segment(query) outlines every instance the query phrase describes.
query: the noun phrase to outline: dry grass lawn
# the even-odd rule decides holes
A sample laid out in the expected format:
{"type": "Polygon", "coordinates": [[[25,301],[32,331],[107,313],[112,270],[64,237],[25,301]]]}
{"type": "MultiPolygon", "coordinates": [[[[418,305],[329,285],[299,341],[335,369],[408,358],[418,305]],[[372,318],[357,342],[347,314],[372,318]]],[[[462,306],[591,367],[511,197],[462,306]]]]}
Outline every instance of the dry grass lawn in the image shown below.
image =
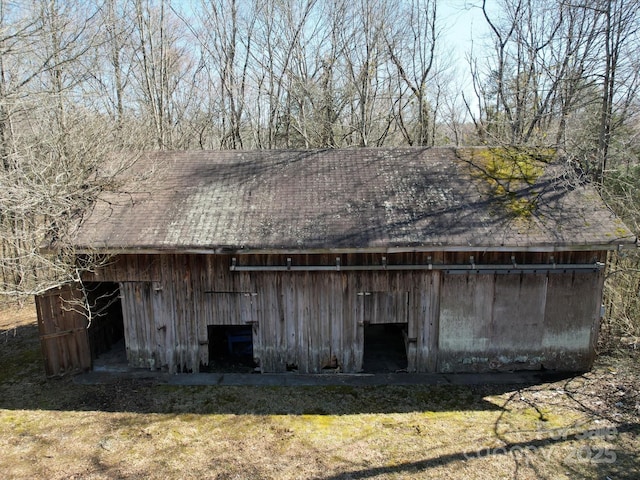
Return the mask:
{"type": "Polygon", "coordinates": [[[92,479],[132,478],[291,479],[381,479],[419,478],[522,479],[553,478],[640,479],[640,411],[638,351],[632,345],[601,355],[594,371],[554,383],[525,386],[301,387],[175,387],[142,380],[129,380],[107,385],[78,385],[70,378],[51,380],[44,376],[33,307],[21,309],[4,307],[0,312],[0,467],[1,478],[92,479]]]}

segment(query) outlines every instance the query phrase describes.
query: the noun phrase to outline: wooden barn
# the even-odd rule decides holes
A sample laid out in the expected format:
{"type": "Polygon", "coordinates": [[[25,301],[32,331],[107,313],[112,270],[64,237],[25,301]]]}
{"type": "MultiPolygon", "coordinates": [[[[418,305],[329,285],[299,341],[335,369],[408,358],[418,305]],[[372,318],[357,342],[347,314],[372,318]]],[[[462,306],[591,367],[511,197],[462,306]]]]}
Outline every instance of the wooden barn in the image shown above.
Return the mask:
{"type": "Polygon", "coordinates": [[[49,375],[91,368],[92,361],[122,336],[129,366],[173,372],[207,371],[219,358],[250,357],[250,369],[261,372],[373,372],[377,371],[464,372],[529,369],[588,370],[592,365],[600,322],[605,263],[608,251],[636,246],[636,237],[604,204],[595,189],[549,155],[506,149],[392,148],[261,151],[154,152],[142,156],[128,172],[121,193],[104,193],[80,225],[75,240],[79,255],[105,255],[106,264],[85,275],[83,284],[50,291],[37,298],[42,343],[49,375]],[[79,309],[64,307],[74,299],[91,306],[91,326],[79,309]]]}

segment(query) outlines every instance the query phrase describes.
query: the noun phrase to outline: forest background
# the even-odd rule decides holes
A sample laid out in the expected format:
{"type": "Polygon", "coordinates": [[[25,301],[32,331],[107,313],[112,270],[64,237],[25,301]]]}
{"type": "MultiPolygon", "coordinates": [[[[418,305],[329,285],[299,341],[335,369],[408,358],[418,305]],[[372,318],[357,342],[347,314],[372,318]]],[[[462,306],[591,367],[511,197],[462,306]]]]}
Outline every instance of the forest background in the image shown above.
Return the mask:
{"type": "MultiPolygon", "coordinates": [[[[201,0],[192,2],[165,0],[0,0],[0,297],[21,301],[56,284],[79,279],[80,271],[70,241],[76,221],[102,190],[118,190],[118,173],[129,165],[112,161],[116,152],[129,160],[144,150],[317,148],[403,146],[482,145],[550,149],[575,172],[596,184],[606,202],[637,233],[640,220],[640,13],[640,0],[509,0],[450,2],[431,0],[201,0]],[[455,7],[472,12],[477,32],[470,43],[451,35],[456,20],[455,7]],[[40,248],[44,239],[56,240],[58,255],[43,255],[40,248]]],[[[607,274],[605,334],[640,337],[640,256],[634,250],[613,254],[607,274]]]]}

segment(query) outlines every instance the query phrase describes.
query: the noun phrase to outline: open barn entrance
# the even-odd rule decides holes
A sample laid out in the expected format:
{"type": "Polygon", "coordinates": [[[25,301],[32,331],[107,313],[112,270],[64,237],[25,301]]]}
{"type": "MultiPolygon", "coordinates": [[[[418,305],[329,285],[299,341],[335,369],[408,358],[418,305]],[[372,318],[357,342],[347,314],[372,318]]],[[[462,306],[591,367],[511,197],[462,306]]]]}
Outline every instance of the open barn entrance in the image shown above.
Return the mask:
{"type": "Polygon", "coordinates": [[[386,373],[402,371],[406,371],[407,367],[407,356],[404,337],[404,333],[407,328],[407,323],[389,323],[387,324],[365,324],[364,329],[364,340],[363,371],[367,373],[386,373]]]}
{"type": "Polygon", "coordinates": [[[255,366],[253,358],[253,335],[251,326],[239,325],[210,325],[206,327],[208,332],[209,360],[209,366],[201,366],[200,371],[207,372],[248,373],[254,371],[255,366]]]}
{"type": "Polygon", "coordinates": [[[126,351],[124,337],[124,328],[122,307],[119,287],[118,283],[112,282],[85,283],[84,287],[91,312],[90,325],[88,330],[93,366],[93,370],[116,370],[127,367],[126,351]]]}

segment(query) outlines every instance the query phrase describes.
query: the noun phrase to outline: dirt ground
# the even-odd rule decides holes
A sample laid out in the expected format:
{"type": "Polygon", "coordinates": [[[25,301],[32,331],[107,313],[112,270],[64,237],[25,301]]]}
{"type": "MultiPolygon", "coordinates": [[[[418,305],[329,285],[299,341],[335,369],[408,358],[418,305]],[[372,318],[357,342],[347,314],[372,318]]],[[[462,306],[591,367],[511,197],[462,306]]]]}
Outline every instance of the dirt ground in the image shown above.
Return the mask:
{"type": "Polygon", "coordinates": [[[470,386],[439,385],[370,387],[183,387],[159,384],[151,380],[125,380],[106,385],[79,385],[71,378],[45,379],[33,307],[18,308],[0,307],[0,470],[2,478],[91,479],[133,478],[288,479],[388,479],[412,478],[528,479],[541,478],[640,479],[640,394],[640,345],[633,339],[612,341],[591,372],[552,383],[530,385],[470,386]]]}

